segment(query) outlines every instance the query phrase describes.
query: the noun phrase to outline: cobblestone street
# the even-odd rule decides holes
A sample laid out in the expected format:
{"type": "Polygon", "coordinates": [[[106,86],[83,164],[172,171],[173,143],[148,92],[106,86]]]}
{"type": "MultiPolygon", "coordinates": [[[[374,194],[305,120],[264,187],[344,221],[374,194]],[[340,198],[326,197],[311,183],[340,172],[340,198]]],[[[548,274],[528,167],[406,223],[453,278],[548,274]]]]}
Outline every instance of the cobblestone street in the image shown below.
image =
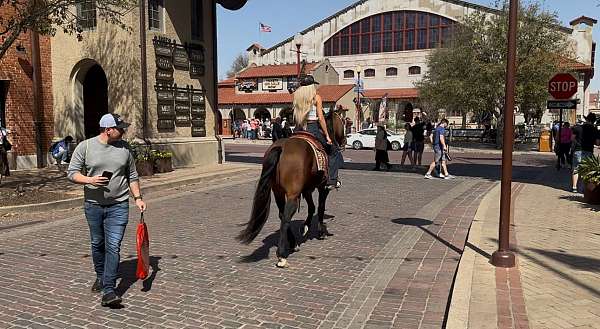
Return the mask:
{"type": "MultiPolygon", "coordinates": [[[[89,247],[89,232],[81,210],[74,209],[67,218],[31,224],[0,227],[0,265],[4,271],[0,281],[0,327],[14,328],[121,328],[125,327],[174,328],[439,328],[443,327],[456,270],[472,220],[482,197],[496,184],[493,178],[478,174],[478,170],[493,173],[485,164],[493,158],[458,156],[453,168],[470,172],[470,177],[460,177],[454,180],[424,180],[419,172],[375,172],[362,170],[369,162],[359,163],[357,154],[350,154],[355,160],[349,169],[341,172],[345,187],[329,196],[326,219],[332,236],[325,240],[314,239],[315,226],[298,251],[289,257],[290,268],[282,270],[275,267],[279,223],[273,202],[269,221],[255,241],[247,246],[239,244],[234,238],[248,218],[253,194],[260,167],[242,172],[232,177],[150,193],[147,217],[151,242],[151,277],[144,282],[135,280],[135,230],[138,214],[132,209],[121,253],[121,278],[117,288],[124,298],[123,309],[109,309],[100,307],[100,296],[88,291],[94,279],[89,247]],[[475,161],[481,165],[467,167],[475,161]]],[[[244,150],[235,149],[239,161],[253,162],[260,149],[249,147],[244,150]]],[[[534,158],[522,160],[515,175],[532,178],[534,166],[524,166],[525,162],[535,164],[534,158]]],[[[299,230],[306,215],[305,203],[294,217],[294,226],[299,230]]]]}

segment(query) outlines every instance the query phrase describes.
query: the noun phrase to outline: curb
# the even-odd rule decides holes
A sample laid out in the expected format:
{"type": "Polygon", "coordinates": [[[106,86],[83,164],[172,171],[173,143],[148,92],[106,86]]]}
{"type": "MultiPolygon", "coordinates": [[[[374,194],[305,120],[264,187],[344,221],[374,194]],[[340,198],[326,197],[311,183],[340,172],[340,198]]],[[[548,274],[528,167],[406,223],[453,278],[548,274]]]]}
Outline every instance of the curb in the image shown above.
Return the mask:
{"type": "MultiPolygon", "coordinates": [[[[199,175],[178,180],[170,181],[143,186],[144,193],[151,193],[163,189],[167,189],[175,187],[188,185],[200,182],[209,179],[217,179],[227,177],[235,173],[239,173],[252,170],[250,167],[228,169],[218,172],[199,175]]],[[[53,210],[61,210],[78,207],[83,205],[84,199],[83,195],[78,197],[62,200],[34,204],[0,207],[0,214],[11,212],[21,212],[26,213],[39,212],[53,210]]]]}

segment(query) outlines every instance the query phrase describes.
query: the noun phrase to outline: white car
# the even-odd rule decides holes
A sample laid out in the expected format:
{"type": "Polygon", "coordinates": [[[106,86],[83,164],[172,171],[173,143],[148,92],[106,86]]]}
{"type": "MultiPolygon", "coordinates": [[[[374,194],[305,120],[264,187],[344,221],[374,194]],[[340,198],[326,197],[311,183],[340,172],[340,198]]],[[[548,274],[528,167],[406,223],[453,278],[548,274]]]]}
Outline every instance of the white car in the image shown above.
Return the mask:
{"type": "MultiPolygon", "coordinates": [[[[351,146],[353,149],[358,150],[364,148],[374,148],[377,130],[376,128],[370,128],[359,131],[358,133],[354,133],[347,135],[347,146],[351,146]]],[[[397,134],[388,130],[387,131],[388,136],[387,139],[391,144],[392,150],[396,151],[401,150],[404,143],[404,134],[397,134]]]]}

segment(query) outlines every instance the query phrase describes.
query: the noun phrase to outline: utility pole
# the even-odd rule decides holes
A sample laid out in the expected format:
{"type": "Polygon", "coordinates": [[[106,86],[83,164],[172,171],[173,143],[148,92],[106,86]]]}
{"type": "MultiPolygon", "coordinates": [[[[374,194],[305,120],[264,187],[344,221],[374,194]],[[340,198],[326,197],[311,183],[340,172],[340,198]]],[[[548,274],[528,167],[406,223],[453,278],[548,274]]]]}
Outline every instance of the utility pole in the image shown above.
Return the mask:
{"type": "Polygon", "coordinates": [[[494,266],[507,268],[515,266],[515,257],[513,252],[509,250],[510,246],[511,199],[512,169],[512,163],[514,136],[513,137],[514,125],[513,118],[514,114],[515,94],[516,49],[516,43],[518,12],[518,0],[510,0],[508,42],[508,48],[507,65],[505,95],[504,118],[503,148],[502,155],[502,170],[501,189],[500,212],[499,235],[499,249],[492,254],[491,262],[494,266]]]}
{"type": "MultiPolygon", "coordinates": [[[[34,123],[36,147],[37,168],[43,168],[45,163],[44,159],[43,140],[42,132],[43,134],[43,97],[42,86],[41,63],[40,52],[39,33],[32,28],[30,31],[31,44],[33,77],[32,79],[33,87],[34,123]]],[[[38,0],[32,0],[32,10],[37,11],[38,0]]]]}
{"type": "Polygon", "coordinates": [[[142,127],[142,135],[145,143],[148,137],[147,131],[148,104],[147,89],[148,82],[147,75],[147,65],[146,42],[146,26],[145,22],[146,14],[146,5],[145,7],[146,0],[140,0],[139,3],[140,41],[140,57],[142,92],[142,112],[143,116],[142,127]]]}

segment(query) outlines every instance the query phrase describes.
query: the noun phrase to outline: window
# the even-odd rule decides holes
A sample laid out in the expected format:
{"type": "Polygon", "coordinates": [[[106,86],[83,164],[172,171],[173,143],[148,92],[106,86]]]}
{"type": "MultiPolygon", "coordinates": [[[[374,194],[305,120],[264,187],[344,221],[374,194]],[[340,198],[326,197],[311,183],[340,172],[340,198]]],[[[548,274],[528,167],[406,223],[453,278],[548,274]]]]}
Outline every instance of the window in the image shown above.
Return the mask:
{"type": "Polygon", "coordinates": [[[342,73],[344,74],[344,78],[354,78],[354,71],[352,70],[346,70],[342,73]]]}
{"type": "Polygon", "coordinates": [[[194,40],[203,40],[203,25],[202,27],[203,22],[202,17],[203,19],[203,0],[192,0],[191,20],[192,38],[194,40]]]}
{"type": "Polygon", "coordinates": [[[431,49],[446,45],[451,37],[454,21],[435,14],[416,11],[395,11],[370,16],[356,22],[330,37],[325,43],[325,56],[335,56],[353,54],[363,54],[398,51],[406,51],[418,49],[431,49]]]}
{"type": "Polygon", "coordinates": [[[149,30],[156,31],[163,31],[163,9],[164,7],[163,0],[148,0],[148,26],[149,30]]]}
{"type": "Polygon", "coordinates": [[[386,69],[386,76],[397,76],[397,68],[393,67],[391,67],[386,69]]]}
{"type": "Polygon", "coordinates": [[[409,75],[417,75],[421,74],[421,67],[417,66],[412,66],[410,67],[409,68],[409,75]]]}
{"type": "Polygon", "coordinates": [[[365,70],[364,71],[364,76],[367,77],[374,77],[375,75],[375,69],[367,69],[365,70]]]}
{"type": "Polygon", "coordinates": [[[80,27],[84,30],[93,30],[97,27],[96,12],[96,0],[78,0],[76,7],[77,11],[77,22],[80,27]]]}

